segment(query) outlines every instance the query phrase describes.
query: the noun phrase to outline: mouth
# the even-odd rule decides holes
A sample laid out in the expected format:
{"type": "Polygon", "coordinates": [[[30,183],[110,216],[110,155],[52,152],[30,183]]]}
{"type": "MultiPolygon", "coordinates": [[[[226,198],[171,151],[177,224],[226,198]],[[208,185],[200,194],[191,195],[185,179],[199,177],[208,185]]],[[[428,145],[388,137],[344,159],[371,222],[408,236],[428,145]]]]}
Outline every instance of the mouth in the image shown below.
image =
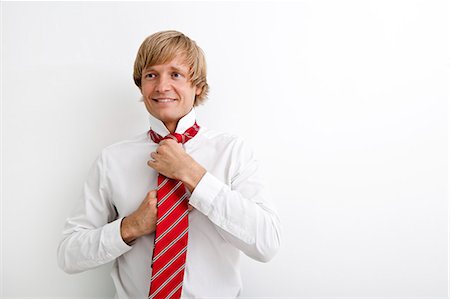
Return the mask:
{"type": "Polygon", "coordinates": [[[167,98],[153,98],[152,100],[159,103],[169,103],[177,101],[175,100],[177,99],[167,98]]]}

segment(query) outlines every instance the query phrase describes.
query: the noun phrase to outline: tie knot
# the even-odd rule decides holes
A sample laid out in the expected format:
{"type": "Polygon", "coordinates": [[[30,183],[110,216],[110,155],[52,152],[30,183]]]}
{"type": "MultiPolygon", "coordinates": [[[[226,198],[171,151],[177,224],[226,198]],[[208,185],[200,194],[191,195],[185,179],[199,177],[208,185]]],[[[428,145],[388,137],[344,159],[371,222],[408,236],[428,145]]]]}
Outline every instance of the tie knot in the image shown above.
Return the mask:
{"type": "Polygon", "coordinates": [[[178,142],[179,143],[185,143],[185,139],[186,139],[185,135],[176,133],[172,133],[167,135],[161,140],[172,139],[178,142]]]}
{"type": "Polygon", "coordinates": [[[171,133],[163,137],[151,129],[149,130],[148,134],[151,139],[156,143],[160,143],[160,141],[168,139],[172,139],[178,142],[183,144],[190,140],[191,139],[196,135],[200,128],[197,124],[196,121],[193,126],[187,129],[183,134],[175,133],[171,133]]]}

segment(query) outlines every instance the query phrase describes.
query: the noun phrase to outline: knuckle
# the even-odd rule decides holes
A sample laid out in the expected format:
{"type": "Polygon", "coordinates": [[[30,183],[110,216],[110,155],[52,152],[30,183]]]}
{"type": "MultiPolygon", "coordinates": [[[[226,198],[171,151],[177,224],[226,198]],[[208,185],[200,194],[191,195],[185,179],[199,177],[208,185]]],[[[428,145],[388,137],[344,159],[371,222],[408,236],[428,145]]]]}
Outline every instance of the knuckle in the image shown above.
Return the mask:
{"type": "Polygon", "coordinates": [[[150,201],[149,205],[152,210],[156,210],[157,208],[157,201],[156,199],[152,201],[150,201]]]}

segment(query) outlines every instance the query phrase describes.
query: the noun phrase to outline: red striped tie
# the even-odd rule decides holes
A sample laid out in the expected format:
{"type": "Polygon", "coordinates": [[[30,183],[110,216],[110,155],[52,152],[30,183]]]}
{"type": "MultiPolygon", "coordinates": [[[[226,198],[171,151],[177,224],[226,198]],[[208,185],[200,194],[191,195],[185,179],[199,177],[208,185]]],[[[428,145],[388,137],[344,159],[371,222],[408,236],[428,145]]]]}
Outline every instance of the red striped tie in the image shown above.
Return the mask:
{"type": "MultiPolygon", "coordinates": [[[[188,194],[184,185],[181,181],[171,179],[159,174],[158,176],[157,199],[157,219],[152,264],[152,275],[150,285],[149,298],[181,298],[188,239],[188,194]]],[[[161,140],[168,139],[173,139],[180,143],[185,143],[196,135],[200,127],[196,123],[182,134],[172,133],[163,138],[150,128],[149,135],[154,142],[158,144],[161,140]]]]}

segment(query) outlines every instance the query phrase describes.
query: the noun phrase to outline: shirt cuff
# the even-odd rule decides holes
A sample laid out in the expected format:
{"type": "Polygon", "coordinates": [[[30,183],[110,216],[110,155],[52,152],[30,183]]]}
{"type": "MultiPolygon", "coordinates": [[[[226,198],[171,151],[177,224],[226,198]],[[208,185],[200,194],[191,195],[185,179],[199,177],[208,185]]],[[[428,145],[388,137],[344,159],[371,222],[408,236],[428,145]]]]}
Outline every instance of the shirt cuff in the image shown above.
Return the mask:
{"type": "Polygon", "coordinates": [[[218,196],[225,184],[208,172],[206,172],[191,194],[189,201],[191,205],[202,213],[206,215],[210,213],[214,199],[218,196]]]}
{"type": "Polygon", "coordinates": [[[116,258],[128,251],[132,248],[132,247],[125,243],[122,238],[121,233],[121,224],[123,217],[112,222],[107,224],[103,227],[102,236],[108,256],[111,258],[116,258]]]}

